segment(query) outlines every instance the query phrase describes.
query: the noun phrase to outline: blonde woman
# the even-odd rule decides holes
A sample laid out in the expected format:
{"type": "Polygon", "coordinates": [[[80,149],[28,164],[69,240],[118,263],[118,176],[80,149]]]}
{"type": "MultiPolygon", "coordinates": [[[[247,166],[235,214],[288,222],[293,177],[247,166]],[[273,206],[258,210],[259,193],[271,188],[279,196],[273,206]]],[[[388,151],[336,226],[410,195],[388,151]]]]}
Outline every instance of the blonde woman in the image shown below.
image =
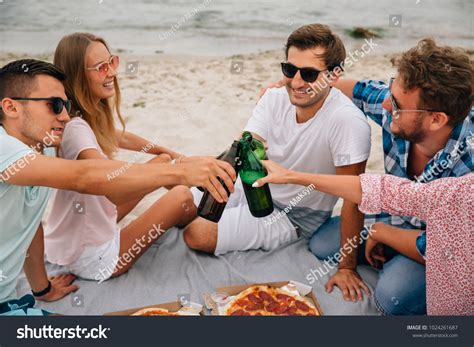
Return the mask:
{"type": "MultiPolygon", "coordinates": [[[[116,224],[128,214],[149,191],[141,191],[130,197],[127,203],[116,205],[105,196],[93,196],[70,191],[60,190],[54,193],[51,199],[52,209],[45,231],[45,249],[48,260],[53,263],[66,266],[70,272],[82,278],[101,281],[127,272],[149,246],[169,228],[176,225],[183,226],[195,218],[196,211],[190,191],[186,186],[176,186],[157,201],[146,211],[122,230],[116,224]]],[[[114,116],[118,118],[123,128],[124,124],[120,111],[120,92],[117,76],[119,58],[111,53],[106,43],[102,38],[86,33],[77,33],[64,37],[59,43],[55,52],[54,64],[65,72],[67,77],[65,84],[66,94],[72,102],[72,115],[80,115],[71,119],[65,129],[58,156],[72,160],[113,158],[116,151],[120,148],[139,152],[144,148],[149,149],[148,153],[158,155],[151,162],[181,162],[210,159],[185,158],[179,154],[168,149],[154,144],[134,134],[116,128],[114,116]]],[[[230,170],[221,162],[217,162],[224,178],[230,170]]],[[[217,191],[221,188],[216,182],[217,191]]]]}

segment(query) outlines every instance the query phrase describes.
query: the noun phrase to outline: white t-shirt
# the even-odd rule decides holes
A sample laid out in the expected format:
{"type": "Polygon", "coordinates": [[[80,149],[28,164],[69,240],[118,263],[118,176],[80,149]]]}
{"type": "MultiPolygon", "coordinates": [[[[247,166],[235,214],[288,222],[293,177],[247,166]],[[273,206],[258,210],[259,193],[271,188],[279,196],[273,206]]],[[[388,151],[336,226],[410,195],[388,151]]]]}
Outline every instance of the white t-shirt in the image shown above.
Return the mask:
{"type": "MultiPolygon", "coordinates": [[[[304,123],[298,124],[296,117],[296,107],[291,104],[286,87],[268,89],[255,108],[244,130],[257,134],[267,141],[268,145],[267,156],[272,160],[291,170],[310,173],[329,174],[335,174],[336,167],[359,163],[368,159],[370,152],[370,127],[364,114],[338,89],[332,87],[323,105],[314,117],[304,123]]],[[[308,237],[331,215],[337,198],[320,192],[311,187],[307,188],[298,185],[287,184],[281,185],[270,184],[271,193],[276,207],[285,211],[292,222],[301,228],[302,234],[308,237]]]]}

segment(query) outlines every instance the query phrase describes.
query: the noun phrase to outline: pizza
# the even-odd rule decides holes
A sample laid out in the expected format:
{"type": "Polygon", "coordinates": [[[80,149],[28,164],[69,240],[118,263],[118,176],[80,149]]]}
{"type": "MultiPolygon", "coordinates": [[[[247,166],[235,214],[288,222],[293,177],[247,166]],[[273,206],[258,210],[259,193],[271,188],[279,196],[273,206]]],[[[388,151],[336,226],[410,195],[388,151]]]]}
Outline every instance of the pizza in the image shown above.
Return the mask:
{"type": "Polygon", "coordinates": [[[279,288],[272,287],[265,285],[257,285],[248,288],[237,295],[228,303],[224,309],[225,315],[232,316],[240,316],[244,315],[257,316],[318,316],[319,312],[314,305],[301,296],[292,294],[279,288]]]}
{"type": "Polygon", "coordinates": [[[169,310],[161,308],[146,308],[138,311],[132,314],[134,316],[182,316],[179,314],[174,312],[170,312],[169,310]]]}

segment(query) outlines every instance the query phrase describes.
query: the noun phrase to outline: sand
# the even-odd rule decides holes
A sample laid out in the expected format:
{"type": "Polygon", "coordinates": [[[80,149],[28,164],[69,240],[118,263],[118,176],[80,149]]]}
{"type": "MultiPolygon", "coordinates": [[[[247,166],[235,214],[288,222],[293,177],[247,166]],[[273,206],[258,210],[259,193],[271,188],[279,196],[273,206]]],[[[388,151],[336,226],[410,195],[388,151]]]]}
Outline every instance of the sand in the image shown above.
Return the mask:
{"type": "MultiPolygon", "coordinates": [[[[215,57],[177,56],[162,54],[143,56],[136,56],[121,54],[121,63],[119,79],[122,93],[122,113],[125,119],[127,130],[186,155],[217,155],[230,145],[233,139],[238,137],[250,116],[257,101],[260,89],[281,78],[279,63],[284,59],[282,51],[268,51],[266,52],[228,57],[215,57]]],[[[345,77],[359,79],[371,78],[388,80],[395,73],[390,63],[391,56],[373,51],[346,70],[345,77]]],[[[380,128],[370,121],[372,128],[372,149],[367,168],[368,172],[383,172],[383,159],[380,128]]],[[[123,220],[121,224],[127,224],[139,215],[166,190],[161,189],[149,195],[123,220]]],[[[146,154],[141,154],[137,157],[134,152],[120,151],[117,158],[126,161],[136,160],[141,163],[151,157],[146,154]]],[[[12,54],[0,54],[0,62],[2,66],[9,61],[20,58],[12,54]]],[[[52,61],[52,55],[32,57],[52,61]]],[[[340,200],[335,211],[339,211],[341,204],[340,200]]]]}

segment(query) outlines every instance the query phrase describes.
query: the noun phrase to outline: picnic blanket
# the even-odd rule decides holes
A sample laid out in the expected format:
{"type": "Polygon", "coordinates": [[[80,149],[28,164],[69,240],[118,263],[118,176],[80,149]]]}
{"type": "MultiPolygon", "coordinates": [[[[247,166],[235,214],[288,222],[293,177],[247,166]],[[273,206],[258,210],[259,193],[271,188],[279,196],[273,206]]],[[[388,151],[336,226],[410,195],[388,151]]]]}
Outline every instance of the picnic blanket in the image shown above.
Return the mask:
{"type": "MultiPolygon", "coordinates": [[[[323,264],[308,250],[308,239],[301,239],[272,251],[255,250],[228,253],[220,256],[216,256],[190,250],[184,242],[181,229],[173,228],[164,235],[142,256],[128,273],[101,283],[79,279],[75,282],[80,286],[79,290],[58,301],[49,303],[38,301],[36,307],[66,315],[101,315],[108,312],[174,301],[180,296],[184,296],[194,302],[204,304],[203,294],[214,292],[215,288],[225,286],[275,281],[293,280],[310,285],[307,277],[311,271],[321,267],[326,272],[323,264]]],[[[366,298],[361,302],[345,302],[337,286],[331,294],[325,292],[325,284],[330,276],[337,270],[333,268],[328,274],[316,280],[311,286],[325,315],[378,315],[372,297],[366,298]]],[[[377,272],[367,266],[361,265],[357,269],[372,290],[375,286],[378,276],[377,272]]],[[[31,292],[28,283],[23,274],[18,283],[17,292],[19,296],[31,292]]],[[[47,264],[48,275],[52,275],[65,272],[59,265],[47,264]]]]}

